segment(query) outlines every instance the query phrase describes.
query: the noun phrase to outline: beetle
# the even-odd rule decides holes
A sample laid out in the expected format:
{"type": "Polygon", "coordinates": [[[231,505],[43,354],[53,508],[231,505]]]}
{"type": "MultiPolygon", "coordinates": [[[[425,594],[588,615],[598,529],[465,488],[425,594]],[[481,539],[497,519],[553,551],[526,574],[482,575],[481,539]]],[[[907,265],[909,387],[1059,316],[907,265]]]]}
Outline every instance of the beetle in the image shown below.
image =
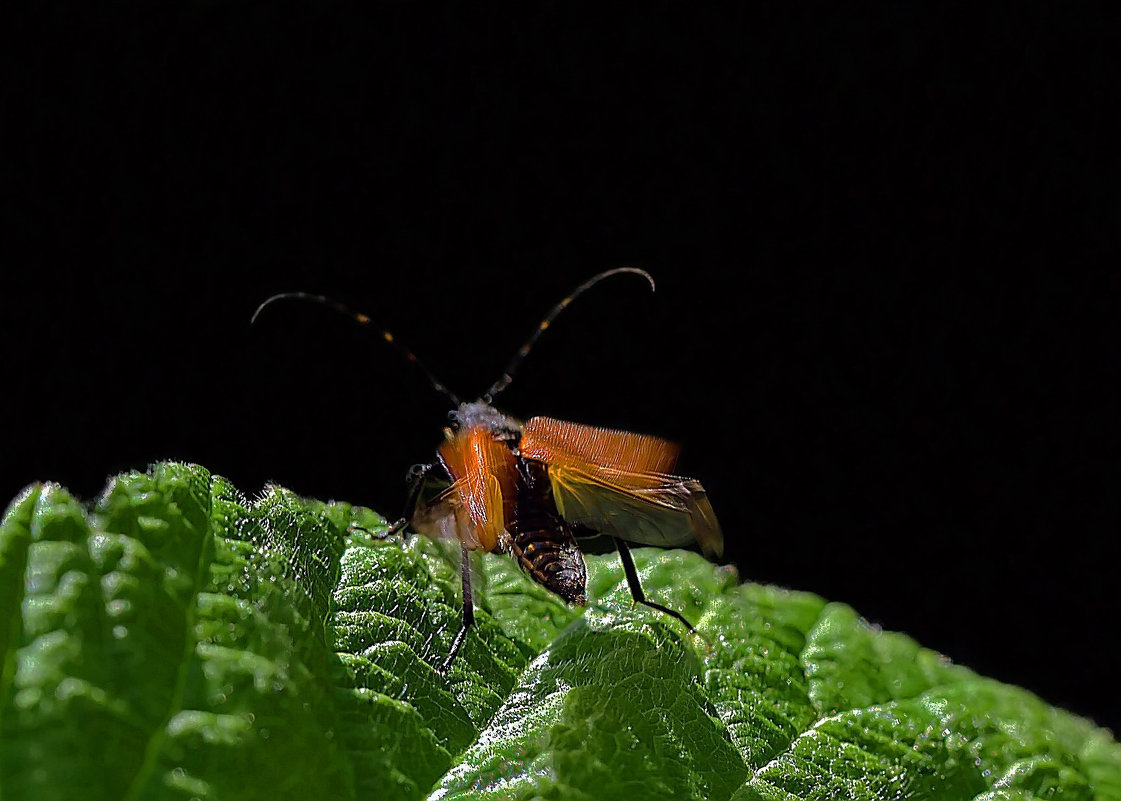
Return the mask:
{"type": "Polygon", "coordinates": [[[298,291],[269,296],[255,311],[251,323],[271,302],[292,299],[324,304],[373,330],[423,371],[433,388],[453,404],[435,462],[414,465],[407,477],[408,489],[404,512],[384,536],[400,533],[409,527],[428,536],[457,539],[461,545],[462,623],[438,672],[447,675],[474,621],[469,554],[472,550],[509,553],[529,576],[573,605],[586,604],[586,571],[582,553],[591,548],[617,550],[633,600],[672,616],[693,631],[693,626],[678,612],[646,599],[627,542],[675,548],[696,541],[708,556],[722,556],[722,532],[703,486],[695,479],[674,475],[678,446],[658,437],[540,417],[522,422],[497,410],[492,401],[510,384],[517,369],[542,334],[575,299],[600,281],[616,275],[635,274],[655,286],[648,272],[634,267],[620,267],[593,275],[552,308],[508,364],[502,375],[478,400],[463,403],[420,362],[415,355],[369,317],[327,297],[298,291]]]}

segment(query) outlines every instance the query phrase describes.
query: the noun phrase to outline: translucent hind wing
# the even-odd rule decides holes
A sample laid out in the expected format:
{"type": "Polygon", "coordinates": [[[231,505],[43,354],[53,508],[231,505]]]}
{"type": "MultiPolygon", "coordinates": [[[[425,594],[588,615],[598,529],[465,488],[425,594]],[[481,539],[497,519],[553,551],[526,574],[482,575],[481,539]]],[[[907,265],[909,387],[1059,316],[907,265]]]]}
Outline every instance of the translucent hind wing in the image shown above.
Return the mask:
{"type": "Polygon", "coordinates": [[[655,437],[542,418],[528,420],[518,450],[523,457],[546,463],[558,511],[566,521],[633,542],[661,547],[679,547],[697,541],[705,553],[720,557],[723,551],[723,535],[704,488],[697,480],[671,474],[679,451],[674,444],[655,437]]]}

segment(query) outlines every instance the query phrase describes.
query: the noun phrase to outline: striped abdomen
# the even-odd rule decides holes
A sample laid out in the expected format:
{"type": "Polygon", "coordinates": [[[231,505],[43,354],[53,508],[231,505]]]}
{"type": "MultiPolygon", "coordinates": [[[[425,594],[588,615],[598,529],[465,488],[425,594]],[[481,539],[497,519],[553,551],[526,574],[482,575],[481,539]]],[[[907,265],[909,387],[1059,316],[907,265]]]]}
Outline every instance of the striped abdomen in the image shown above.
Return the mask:
{"type": "Polygon", "coordinates": [[[585,603],[586,571],[582,555],[570,528],[557,512],[546,467],[544,463],[518,458],[518,476],[513,518],[507,525],[511,553],[527,573],[539,583],[562,597],[570,604],[581,605],[585,603]]]}

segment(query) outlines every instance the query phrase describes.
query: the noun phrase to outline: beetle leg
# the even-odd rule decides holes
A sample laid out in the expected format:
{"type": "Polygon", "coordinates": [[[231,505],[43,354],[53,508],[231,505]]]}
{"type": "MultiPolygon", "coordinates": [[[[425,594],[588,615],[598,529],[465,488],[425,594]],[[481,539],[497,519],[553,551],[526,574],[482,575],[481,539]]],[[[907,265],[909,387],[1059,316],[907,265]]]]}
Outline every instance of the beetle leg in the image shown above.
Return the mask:
{"type": "Polygon", "coordinates": [[[401,517],[391,525],[380,538],[386,539],[402,532],[412,521],[418,501],[429,476],[436,467],[435,463],[413,465],[407,474],[406,479],[408,486],[405,507],[401,517]]]}
{"type": "Polygon", "coordinates": [[[641,586],[633,558],[625,541],[617,537],[613,537],[616,544],[630,591],[635,602],[658,610],[675,618],[684,624],[690,632],[697,633],[694,628],[680,613],[661,605],[647,600],[641,586]]]}
{"type": "Polygon", "coordinates": [[[447,675],[464,641],[469,628],[474,624],[474,615],[471,579],[470,552],[465,545],[461,545],[461,570],[463,605],[462,624],[453,641],[448,655],[438,671],[442,675],[447,675]]]}

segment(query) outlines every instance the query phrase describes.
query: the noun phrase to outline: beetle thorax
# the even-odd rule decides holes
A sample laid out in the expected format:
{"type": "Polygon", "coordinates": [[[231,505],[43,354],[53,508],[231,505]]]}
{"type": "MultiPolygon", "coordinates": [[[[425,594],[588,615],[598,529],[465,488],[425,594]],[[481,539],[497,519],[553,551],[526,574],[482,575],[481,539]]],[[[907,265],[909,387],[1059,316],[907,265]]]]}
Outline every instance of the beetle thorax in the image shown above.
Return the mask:
{"type": "Polygon", "coordinates": [[[481,400],[468,403],[462,403],[457,409],[450,412],[449,416],[452,426],[455,430],[481,427],[487,429],[495,439],[516,441],[520,438],[522,431],[522,426],[519,421],[500,412],[493,406],[481,400]]]}

